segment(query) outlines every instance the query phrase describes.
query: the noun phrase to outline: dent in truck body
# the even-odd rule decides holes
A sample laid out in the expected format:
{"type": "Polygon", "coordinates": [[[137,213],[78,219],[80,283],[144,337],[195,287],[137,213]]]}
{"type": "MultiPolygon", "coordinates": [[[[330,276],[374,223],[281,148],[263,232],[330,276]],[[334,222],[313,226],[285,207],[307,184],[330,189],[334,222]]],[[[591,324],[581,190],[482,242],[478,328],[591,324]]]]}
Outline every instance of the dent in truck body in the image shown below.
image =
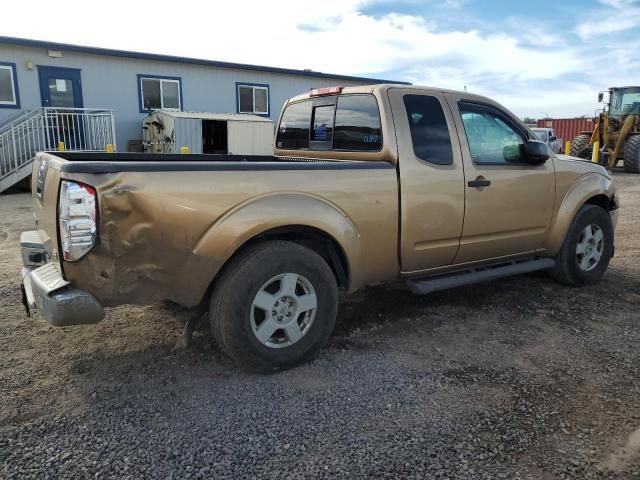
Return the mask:
{"type": "Polygon", "coordinates": [[[128,172],[107,175],[72,173],[64,174],[64,178],[89,183],[97,189],[99,205],[99,243],[79,262],[63,262],[65,277],[76,286],[93,294],[105,307],[127,303],[146,304],[162,300],[171,300],[189,308],[198,305],[221,267],[245,243],[265,232],[289,225],[300,225],[323,231],[335,240],[345,253],[351,272],[349,290],[397,276],[397,199],[395,169],[354,170],[262,171],[258,177],[241,170],[208,173],[180,171],[170,175],[165,172],[128,172]],[[282,175],[294,180],[282,188],[282,175]],[[214,183],[208,175],[219,177],[214,183]]]}

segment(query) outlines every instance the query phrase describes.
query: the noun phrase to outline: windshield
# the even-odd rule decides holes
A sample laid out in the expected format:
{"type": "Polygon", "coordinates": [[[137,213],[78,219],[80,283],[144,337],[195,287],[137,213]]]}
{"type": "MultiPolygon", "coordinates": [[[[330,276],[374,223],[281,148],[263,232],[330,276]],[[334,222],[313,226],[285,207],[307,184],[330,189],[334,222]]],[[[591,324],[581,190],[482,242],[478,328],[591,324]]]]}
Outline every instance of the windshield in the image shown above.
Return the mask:
{"type": "Polygon", "coordinates": [[[532,129],[534,130],[533,131],[537,136],[540,140],[546,142],[547,138],[547,134],[545,130],[532,129]]]}
{"type": "Polygon", "coordinates": [[[619,115],[640,114],[640,87],[633,87],[631,88],[614,90],[611,95],[610,112],[611,115],[619,115]]]}

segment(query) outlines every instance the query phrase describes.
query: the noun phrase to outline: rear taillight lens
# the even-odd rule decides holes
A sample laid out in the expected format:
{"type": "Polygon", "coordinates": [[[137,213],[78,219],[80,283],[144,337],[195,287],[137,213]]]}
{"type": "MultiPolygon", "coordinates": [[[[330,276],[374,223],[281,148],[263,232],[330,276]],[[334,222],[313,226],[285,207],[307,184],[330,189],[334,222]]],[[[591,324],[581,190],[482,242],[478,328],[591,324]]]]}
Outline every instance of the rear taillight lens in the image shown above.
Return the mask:
{"type": "Polygon", "coordinates": [[[96,213],[96,192],[93,187],[77,182],[63,180],[61,183],[58,214],[60,240],[64,261],[74,261],[79,259],[89,251],[95,245],[97,236],[96,213]]]}

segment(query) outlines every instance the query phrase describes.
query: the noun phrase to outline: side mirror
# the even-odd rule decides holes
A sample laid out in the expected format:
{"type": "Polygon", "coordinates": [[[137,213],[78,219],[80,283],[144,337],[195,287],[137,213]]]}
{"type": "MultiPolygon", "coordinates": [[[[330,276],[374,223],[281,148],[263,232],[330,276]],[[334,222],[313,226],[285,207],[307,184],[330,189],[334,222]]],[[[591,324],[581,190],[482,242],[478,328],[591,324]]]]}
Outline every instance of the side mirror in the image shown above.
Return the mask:
{"type": "Polygon", "coordinates": [[[550,156],[548,147],[545,143],[537,140],[531,140],[531,139],[526,142],[525,147],[525,154],[528,161],[533,164],[538,165],[544,164],[550,156]]]}
{"type": "Polygon", "coordinates": [[[599,92],[598,97],[598,102],[601,103],[602,103],[604,97],[604,93],[603,92],[599,92]]]}

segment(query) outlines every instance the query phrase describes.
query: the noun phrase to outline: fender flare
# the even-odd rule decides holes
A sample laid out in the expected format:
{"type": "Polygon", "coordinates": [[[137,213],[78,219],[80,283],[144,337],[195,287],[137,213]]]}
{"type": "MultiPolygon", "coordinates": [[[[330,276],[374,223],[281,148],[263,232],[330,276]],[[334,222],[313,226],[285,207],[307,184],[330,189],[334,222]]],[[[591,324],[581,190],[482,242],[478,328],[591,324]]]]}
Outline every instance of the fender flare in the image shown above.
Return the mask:
{"type": "MultiPolygon", "coordinates": [[[[198,241],[193,250],[194,256],[207,258],[210,262],[205,264],[209,271],[205,273],[212,281],[223,266],[243,245],[264,233],[281,227],[296,226],[309,227],[323,232],[333,238],[342,249],[348,265],[352,264],[351,260],[360,256],[360,234],[356,226],[346,213],[334,204],[321,197],[297,192],[268,194],[252,198],[233,207],[211,224],[198,241]]],[[[207,284],[202,291],[197,294],[201,298],[205,295],[207,284]]]]}
{"type": "Polygon", "coordinates": [[[552,255],[556,255],[562,247],[564,240],[569,228],[579,209],[591,199],[599,195],[605,195],[610,201],[613,195],[613,185],[611,179],[599,173],[593,172],[589,172],[577,178],[566,193],[560,204],[552,221],[547,239],[547,244],[546,249],[552,255]]]}

